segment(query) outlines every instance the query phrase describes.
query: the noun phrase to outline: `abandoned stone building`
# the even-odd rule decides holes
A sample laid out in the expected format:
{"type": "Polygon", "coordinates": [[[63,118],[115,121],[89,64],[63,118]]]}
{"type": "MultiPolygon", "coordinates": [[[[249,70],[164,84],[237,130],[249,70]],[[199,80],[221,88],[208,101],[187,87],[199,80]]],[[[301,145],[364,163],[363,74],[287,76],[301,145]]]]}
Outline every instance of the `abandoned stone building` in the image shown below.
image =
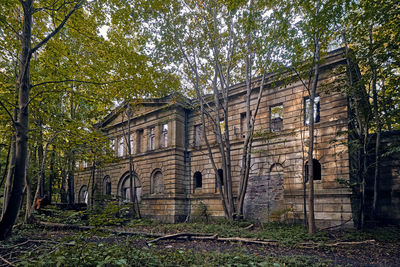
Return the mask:
{"type": "MultiPolygon", "coordinates": [[[[173,222],[183,221],[196,210],[199,203],[204,203],[210,216],[225,216],[216,184],[217,176],[213,170],[202,135],[202,127],[208,127],[201,124],[199,112],[166,97],[166,98],[144,100],[130,119],[130,136],[126,137],[127,129],[127,120],[122,108],[118,108],[101,121],[101,129],[110,140],[112,148],[119,160],[96,171],[95,178],[97,194],[117,195],[126,201],[130,201],[129,170],[129,159],[126,144],[129,137],[133,156],[134,166],[135,191],[139,199],[142,216],[173,222]]],[[[269,138],[259,137],[254,139],[251,172],[244,207],[246,218],[263,222],[270,220],[273,214],[279,214],[290,220],[302,219],[303,213],[303,181],[306,170],[308,127],[309,119],[305,111],[309,102],[308,93],[301,82],[294,75],[291,83],[271,83],[273,73],[265,86],[255,126],[256,131],[270,132],[269,138]]],[[[349,188],[337,182],[337,179],[348,180],[350,176],[349,151],[347,144],[348,116],[348,99],[335,82],[340,76],[346,75],[346,71],[336,72],[338,66],[345,66],[346,62],[341,49],[328,54],[321,67],[321,72],[315,106],[315,151],[314,155],[315,189],[315,215],[317,223],[326,225],[353,224],[351,199],[352,193],[349,188]]],[[[239,184],[240,156],[243,140],[245,112],[245,84],[241,83],[230,87],[230,115],[229,120],[234,194],[237,194],[239,184]]],[[[80,203],[88,200],[88,183],[91,173],[90,164],[81,163],[75,175],[75,186],[76,198],[80,203]]],[[[206,129],[211,143],[216,139],[211,130],[206,129]]],[[[398,192],[391,202],[399,203],[398,192]]],[[[399,171],[397,167],[396,180],[399,185],[399,171]]],[[[216,157],[216,163],[221,165],[220,158],[216,157]]]]}

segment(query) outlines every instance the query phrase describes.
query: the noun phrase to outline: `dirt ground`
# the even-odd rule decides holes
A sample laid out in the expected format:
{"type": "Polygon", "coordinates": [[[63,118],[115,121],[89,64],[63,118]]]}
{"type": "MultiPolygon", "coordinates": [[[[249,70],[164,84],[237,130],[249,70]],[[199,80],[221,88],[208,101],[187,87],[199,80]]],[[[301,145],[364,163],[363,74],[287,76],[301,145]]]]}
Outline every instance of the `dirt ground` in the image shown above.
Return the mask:
{"type": "MultiPolygon", "coordinates": [[[[201,240],[191,240],[188,238],[176,240],[161,240],[155,243],[155,247],[160,250],[188,250],[206,252],[213,251],[221,253],[239,252],[269,257],[296,256],[308,256],[321,260],[330,260],[333,266],[339,265],[344,266],[400,266],[400,244],[397,242],[390,243],[386,242],[374,242],[373,244],[341,245],[330,247],[308,248],[301,248],[297,246],[283,246],[278,244],[270,245],[246,244],[239,242],[226,242],[210,240],[205,241],[201,240]]],[[[42,250],[51,253],[62,243],[58,240],[76,234],[76,231],[57,230],[55,229],[46,230],[38,229],[38,231],[33,231],[28,234],[17,239],[10,240],[6,243],[0,244],[0,266],[18,266],[19,256],[22,252],[42,250]]],[[[92,235],[90,238],[86,237],[85,242],[92,243],[100,242],[117,244],[128,240],[134,246],[140,249],[148,245],[148,241],[152,240],[152,237],[130,238],[126,236],[114,235],[92,235]]]]}

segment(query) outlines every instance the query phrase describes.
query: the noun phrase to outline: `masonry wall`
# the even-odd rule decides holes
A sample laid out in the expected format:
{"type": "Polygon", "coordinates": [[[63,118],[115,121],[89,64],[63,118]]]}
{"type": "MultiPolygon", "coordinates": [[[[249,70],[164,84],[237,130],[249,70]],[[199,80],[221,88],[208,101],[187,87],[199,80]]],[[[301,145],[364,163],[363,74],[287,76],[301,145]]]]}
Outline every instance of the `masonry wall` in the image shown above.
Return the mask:
{"type": "MultiPolygon", "coordinates": [[[[141,192],[140,208],[143,216],[170,222],[180,221],[185,218],[184,207],[186,199],[184,193],[184,180],[183,168],[184,146],[184,133],[183,129],[185,122],[185,109],[171,105],[162,105],[158,104],[152,107],[143,103],[145,111],[143,109],[136,111],[136,114],[131,122],[131,128],[130,132],[133,133],[133,142],[135,145],[133,152],[134,172],[140,182],[141,192]],[[162,171],[163,188],[162,192],[157,193],[151,192],[152,175],[157,171],[162,171]],[[161,146],[161,137],[162,125],[168,123],[168,144],[165,148],[161,146]],[[149,135],[151,127],[155,127],[155,150],[149,150],[149,135]],[[143,131],[140,141],[138,135],[140,131],[143,131]]],[[[129,175],[129,157],[125,146],[124,157],[118,157],[117,162],[110,164],[96,171],[96,193],[101,194],[104,190],[105,185],[103,181],[105,177],[110,177],[111,181],[111,194],[114,195],[122,196],[121,188],[123,181],[129,175]]],[[[112,119],[103,130],[110,139],[118,140],[122,136],[127,135],[128,131],[126,120],[122,114],[119,114],[112,119]]],[[[75,180],[76,195],[76,199],[79,199],[79,191],[82,186],[87,186],[90,175],[90,167],[77,173],[75,180]]],[[[115,148],[116,155],[118,155],[118,143],[115,148]]]]}
{"type": "MultiPolygon", "coordinates": [[[[287,210],[286,214],[294,220],[302,219],[303,209],[303,182],[304,166],[307,156],[308,127],[304,125],[304,106],[305,98],[308,94],[302,83],[293,77],[294,82],[277,86],[265,85],[260,107],[255,126],[256,131],[269,132],[270,126],[271,107],[279,104],[283,104],[283,129],[278,132],[267,134],[269,138],[255,138],[253,145],[252,165],[245,205],[245,214],[248,218],[263,221],[269,221],[271,213],[287,210]]],[[[322,68],[317,92],[320,97],[320,121],[315,126],[315,158],[321,163],[322,181],[315,181],[315,215],[318,224],[333,225],[347,222],[351,224],[351,217],[350,192],[335,181],[337,178],[348,179],[349,175],[348,153],[347,148],[341,141],[346,141],[348,136],[337,134],[347,130],[347,100],[345,95],[341,93],[336,81],[346,74],[337,72],[337,67],[345,63],[340,54],[334,54],[328,57],[322,68]]],[[[223,211],[215,180],[215,174],[208,157],[204,140],[200,146],[195,146],[194,133],[195,126],[201,124],[200,117],[197,113],[192,113],[189,122],[189,139],[191,158],[191,178],[195,172],[202,172],[203,184],[202,188],[192,188],[191,200],[195,204],[201,202],[207,205],[210,213],[214,216],[223,216],[223,211]]],[[[229,114],[229,124],[232,153],[233,187],[236,195],[239,187],[240,159],[243,138],[240,127],[240,119],[246,111],[244,89],[244,83],[234,86],[230,99],[229,114]]],[[[212,124],[208,122],[206,126],[210,143],[215,144],[215,134],[213,134],[212,124]]],[[[214,145],[213,152],[217,166],[221,168],[221,159],[214,145]]],[[[254,89],[252,94],[251,109],[254,110],[258,90],[254,89]]]]}
{"type": "MultiPolygon", "coordinates": [[[[204,139],[199,143],[195,143],[195,128],[200,125],[206,128],[216,164],[221,169],[221,159],[215,146],[216,142],[211,122],[202,125],[198,111],[189,111],[169,101],[149,101],[142,103],[132,116],[131,131],[134,136],[134,170],[141,186],[142,198],[140,203],[142,215],[171,222],[182,221],[195,212],[200,203],[204,204],[211,215],[217,217],[224,216],[220,198],[220,193],[216,187],[216,177],[209,158],[204,139]],[[163,190],[159,193],[152,193],[152,176],[155,171],[162,171],[163,190]],[[168,147],[161,147],[160,137],[164,123],[168,123],[168,147]],[[150,127],[155,127],[155,150],[148,150],[150,127]],[[201,186],[196,187],[194,176],[196,172],[202,173],[201,186]]],[[[304,112],[305,98],[308,94],[303,85],[295,76],[287,77],[291,82],[274,83],[272,74],[263,88],[263,96],[256,122],[256,131],[265,133],[266,138],[256,137],[253,143],[252,165],[245,205],[245,214],[246,218],[263,222],[275,219],[277,213],[290,220],[301,220],[303,215],[304,185],[304,167],[307,156],[308,127],[304,123],[304,112]],[[271,107],[279,104],[283,104],[283,127],[279,132],[270,133],[271,121],[271,107]]],[[[347,130],[348,121],[347,98],[341,91],[340,81],[346,74],[339,70],[345,63],[342,53],[338,51],[329,55],[322,66],[318,91],[320,98],[320,121],[315,126],[315,158],[321,165],[321,181],[315,181],[315,214],[318,225],[352,224],[351,218],[350,191],[336,182],[336,178],[349,179],[349,159],[346,134],[337,135],[347,130]]],[[[229,107],[229,127],[231,146],[233,187],[234,195],[238,194],[242,147],[244,138],[241,122],[246,111],[245,102],[245,83],[233,86],[230,90],[229,107]]],[[[121,195],[121,182],[129,170],[129,158],[125,155],[116,162],[99,169],[96,173],[97,192],[101,193],[104,189],[104,177],[110,177],[112,194],[121,195]]],[[[111,139],[116,140],[115,151],[118,151],[118,139],[127,132],[126,119],[122,110],[116,110],[106,118],[102,126],[104,133],[111,139]]],[[[91,169],[85,168],[76,174],[75,185],[77,199],[81,187],[87,184],[91,169]]],[[[254,110],[258,90],[256,85],[252,92],[251,109],[254,110]]]]}

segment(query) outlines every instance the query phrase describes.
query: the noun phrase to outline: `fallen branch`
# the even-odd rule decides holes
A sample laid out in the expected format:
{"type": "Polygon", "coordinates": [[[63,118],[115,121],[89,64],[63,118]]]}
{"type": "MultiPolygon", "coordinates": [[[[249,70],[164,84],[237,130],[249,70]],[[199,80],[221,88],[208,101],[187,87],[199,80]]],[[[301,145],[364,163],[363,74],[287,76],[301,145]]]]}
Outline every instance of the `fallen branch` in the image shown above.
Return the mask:
{"type": "Polygon", "coordinates": [[[184,239],[199,240],[204,240],[202,241],[210,240],[224,242],[238,242],[254,244],[267,245],[277,245],[278,243],[277,241],[273,240],[261,240],[246,238],[234,237],[226,238],[222,238],[218,237],[218,234],[214,234],[192,233],[177,233],[175,234],[171,234],[163,236],[147,242],[148,244],[153,243],[155,243],[162,240],[172,239],[176,240],[184,238],[184,239]]]}
{"type": "Polygon", "coordinates": [[[250,225],[244,228],[244,229],[249,230],[253,229],[254,228],[254,224],[250,224],[250,225]]]}
{"type": "Polygon", "coordinates": [[[374,244],[376,240],[366,240],[364,241],[356,241],[342,242],[330,243],[332,244],[326,243],[311,243],[313,242],[301,243],[300,246],[302,248],[309,248],[328,247],[333,247],[351,245],[372,244],[374,244]]]}
{"type": "Polygon", "coordinates": [[[16,266],[16,265],[7,260],[1,256],[0,255],[0,259],[10,266],[14,266],[12,267],[16,266]]]}
{"type": "Polygon", "coordinates": [[[146,243],[153,243],[157,242],[161,240],[172,239],[178,239],[182,237],[191,238],[195,239],[197,237],[210,237],[215,236],[211,234],[195,233],[177,233],[175,234],[169,234],[155,239],[148,242],[146,243]]]}

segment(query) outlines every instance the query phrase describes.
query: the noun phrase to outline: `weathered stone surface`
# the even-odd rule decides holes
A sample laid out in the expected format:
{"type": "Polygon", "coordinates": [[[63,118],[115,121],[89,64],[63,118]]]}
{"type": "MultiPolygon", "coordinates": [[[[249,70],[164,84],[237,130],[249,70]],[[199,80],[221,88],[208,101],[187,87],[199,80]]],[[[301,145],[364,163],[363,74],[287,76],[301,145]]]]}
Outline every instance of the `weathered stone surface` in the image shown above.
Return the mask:
{"type": "MultiPolygon", "coordinates": [[[[144,101],[132,118],[130,131],[133,135],[134,147],[133,152],[134,170],[141,187],[141,209],[144,216],[173,222],[187,218],[201,201],[211,216],[224,216],[220,195],[216,186],[216,176],[207,152],[204,137],[198,143],[195,139],[195,129],[200,126],[205,128],[217,168],[221,168],[221,157],[217,151],[214,130],[209,120],[203,126],[198,111],[189,110],[165,98],[144,101]],[[152,175],[158,169],[162,174],[163,188],[152,191],[152,175]],[[168,125],[168,138],[167,147],[162,147],[161,136],[163,123],[168,125]],[[153,150],[149,150],[150,130],[153,126],[155,130],[155,146],[153,150]],[[194,172],[200,172],[202,176],[201,187],[195,189],[194,172]]],[[[270,88],[269,84],[265,86],[255,126],[255,131],[270,132],[270,107],[278,104],[283,106],[283,129],[267,139],[256,137],[253,144],[252,164],[244,209],[246,218],[267,222],[274,211],[286,210],[285,217],[294,220],[302,219],[304,198],[303,193],[304,167],[307,160],[308,144],[308,127],[304,125],[305,99],[308,94],[302,83],[296,80],[290,84],[270,88]]],[[[350,192],[337,183],[336,179],[349,179],[350,168],[348,147],[344,143],[348,138],[346,134],[338,136],[338,132],[345,132],[348,127],[347,97],[338,91],[342,89],[335,87],[334,80],[343,74],[333,74],[332,69],[339,64],[346,64],[340,51],[328,56],[323,66],[319,82],[321,86],[317,91],[320,97],[320,121],[315,124],[315,158],[321,165],[321,180],[315,182],[316,214],[317,222],[326,225],[345,223],[351,217],[350,192]]],[[[231,145],[233,190],[234,194],[238,194],[243,138],[241,120],[246,110],[244,94],[245,83],[235,85],[230,89],[229,110],[229,124],[231,145]]],[[[104,176],[110,176],[112,194],[120,195],[121,180],[129,170],[129,157],[125,154],[119,161],[105,166],[96,172],[96,193],[102,193],[104,176]]],[[[119,112],[115,111],[102,122],[103,132],[111,139],[117,140],[127,131],[126,120],[119,112]]],[[[400,202],[399,192],[400,182],[399,168],[385,169],[392,178],[381,185],[391,197],[389,206],[400,202]]],[[[81,187],[89,184],[90,167],[76,172],[75,191],[77,195],[81,187]]],[[[258,88],[255,88],[250,109],[254,110],[258,88]]],[[[397,209],[392,216],[400,221],[400,213],[397,209]]],[[[389,214],[388,205],[381,209],[382,214],[389,214]]],[[[399,159],[392,159],[391,166],[399,165],[399,159]]],[[[115,147],[116,154],[119,146],[116,140],[115,147]]]]}

